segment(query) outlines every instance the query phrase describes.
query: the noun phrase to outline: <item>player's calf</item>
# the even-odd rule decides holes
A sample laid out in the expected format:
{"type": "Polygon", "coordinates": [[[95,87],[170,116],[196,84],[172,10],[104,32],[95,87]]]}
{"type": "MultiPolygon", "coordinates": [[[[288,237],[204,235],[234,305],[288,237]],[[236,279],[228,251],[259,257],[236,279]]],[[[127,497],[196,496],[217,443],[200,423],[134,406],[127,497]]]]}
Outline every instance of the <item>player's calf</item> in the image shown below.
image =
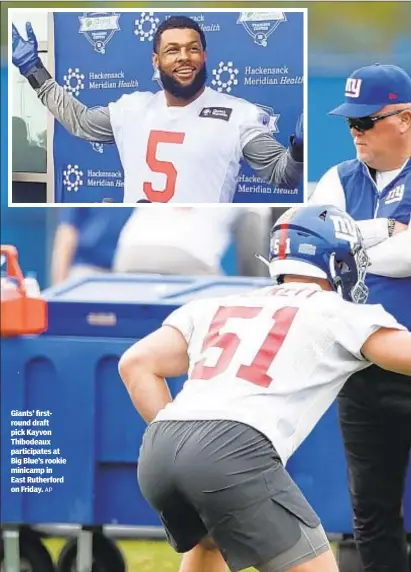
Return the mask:
{"type": "Polygon", "coordinates": [[[208,536],[190,551],[183,556],[179,572],[227,572],[227,566],[219,550],[212,539],[208,536]]]}

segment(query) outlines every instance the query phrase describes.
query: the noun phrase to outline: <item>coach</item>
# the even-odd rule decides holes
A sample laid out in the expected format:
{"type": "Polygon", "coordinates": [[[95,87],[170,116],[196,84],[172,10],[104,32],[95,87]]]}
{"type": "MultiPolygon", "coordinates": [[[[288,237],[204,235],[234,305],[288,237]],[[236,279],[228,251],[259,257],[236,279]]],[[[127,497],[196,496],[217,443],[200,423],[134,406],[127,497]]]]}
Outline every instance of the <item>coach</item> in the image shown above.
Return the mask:
{"type": "MultiPolygon", "coordinates": [[[[379,303],[405,326],[411,328],[411,80],[405,71],[396,66],[375,64],[355,71],[347,80],[345,90],[345,102],[330,113],[346,118],[356,150],[357,157],[334,166],[320,179],[310,202],[336,205],[344,209],[359,222],[370,259],[368,282],[370,303],[379,303]]],[[[355,536],[364,568],[368,572],[410,572],[402,514],[402,505],[406,472],[411,448],[411,386],[409,378],[383,370],[373,365],[351,377],[339,397],[339,414],[349,470],[350,493],[354,511],[355,536]]]]}

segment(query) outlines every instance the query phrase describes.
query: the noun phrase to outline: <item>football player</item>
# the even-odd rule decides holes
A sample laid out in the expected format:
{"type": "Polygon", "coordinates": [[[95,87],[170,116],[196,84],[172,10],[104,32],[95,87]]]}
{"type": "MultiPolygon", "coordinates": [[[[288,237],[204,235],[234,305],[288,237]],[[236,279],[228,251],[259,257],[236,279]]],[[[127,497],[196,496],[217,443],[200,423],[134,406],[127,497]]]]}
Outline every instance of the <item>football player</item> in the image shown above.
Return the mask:
{"type": "Polygon", "coordinates": [[[138,482],[144,497],[158,513],[165,527],[169,541],[176,551],[185,553],[180,571],[223,572],[227,565],[234,572],[253,566],[261,572],[336,572],[337,566],[319,519],[286,471],[287,460],[306,438],[331,404],[350,375],[375,363],[385,368],[411,376],[411,334],[379,305],[366,305],[367,289],[364,283],[368,260],[358,228],[351,217],[334,206],[312,206],[288,211],[273,227],[268,265],[271,276],[277,280],[272,286],[239,295],[192,301],[172,313],[160,328],[128,349],[120,360],[119,371],[137,411],[149,424],[144,436],[138,463],[138,482]],[[165,378],[187,374],[189,378],[173,402],[165,378]]]}
{"type": "Polygon", "coordinates": [[[158,28],[153,41],[153,66],[158,72],[164,89],[155,93],[138,91],[124,95],[106,107],[88,108],[63,89],[50,75],[39,58],[37,41],[31,25],[27,23],[27,41],[22,37],[13,24],[12,31],[12,60],[36,91],[39,98],[61,124],[72,134],[86,140],[117,144],[124,171],[124,203],[134,203],[143,200],[155,203],[204,203],[233,202],[241,160],[245,159],[259,177],[272,184],[295,188],[300,182],[303,171],[303,116],[298,118],[295,134],[291,136],[288,150],[273,138],[270,131],[268,114],[259,107],[244,100],[218,92],[206,86],[206,39],[204,33],[194,20],[183,16],[173,16],[163,22],[158,28]]]}

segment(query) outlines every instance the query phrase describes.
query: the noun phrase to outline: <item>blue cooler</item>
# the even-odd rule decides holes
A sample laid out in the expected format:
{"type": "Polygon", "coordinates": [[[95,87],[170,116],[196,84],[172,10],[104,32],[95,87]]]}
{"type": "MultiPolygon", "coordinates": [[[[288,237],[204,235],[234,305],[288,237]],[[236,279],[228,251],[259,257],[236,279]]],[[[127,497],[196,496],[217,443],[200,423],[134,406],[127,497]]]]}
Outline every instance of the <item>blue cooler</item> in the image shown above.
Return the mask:
{"type": "MultiPolygon", "coordinates": [[[[111,524],[148,526],[161,524],[139,492],[136,480],[136,462],[145,424],[133,407],[117,371],[118,361],[123,352],[136,341],[156,329],[170,312],[187,302],[199,298],[236,293],[267,285],[268,281],[263,279],[178,277],[111,275],[76,280],[43,292],[48,301],[49,327],[45,335],[3,339],[2,368],[1,436],[2,444],[1,520],[6,523],[61,523],[89,525],[111,524]],[[29,436],[11,435],[11,430],[19,429],[15,422],[30,419],[32,430],[51,431],[51,435],[29,436]],[[40,476],[64,479],[63,483],[38,484],[34,480],[40,476]],[[38,459],[38,464],[20,465],[11,462],[11,456],[15,459],[38,459]],[[47,426],[33,426],[33,419],[48,421],[47,426]],[[44,470],[44,474],[21,472],[34,469],[44,470]],[[16,411],[27,413],[31,416],[16,416],[16,411]],[[39,445],[34,442],[49,441],[50,445],[39,445]],[[52,457],[56,460],[55,464],[45,464],[52,457]],[[45,416],[36,416],[36,410],[43,412],[45,416]],[[44,492],[36,492],[40,486],[44,492]]],[[[170,390],[174,396],[181,388],[184,378],[169,379],[170,390]]]]}

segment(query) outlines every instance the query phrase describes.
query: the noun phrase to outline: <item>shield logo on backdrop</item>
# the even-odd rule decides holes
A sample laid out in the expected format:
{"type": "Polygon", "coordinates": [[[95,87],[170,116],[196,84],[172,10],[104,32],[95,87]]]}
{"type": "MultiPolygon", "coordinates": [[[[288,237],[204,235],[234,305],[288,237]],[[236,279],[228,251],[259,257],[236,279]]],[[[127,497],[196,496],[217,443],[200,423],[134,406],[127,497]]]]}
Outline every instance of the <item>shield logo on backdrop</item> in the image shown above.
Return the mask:
{"type": "Polygon", "coordinates": [[[241,12],[237,21],[237,24],[242,24],[248,33],[250,35],[254,38],[254,42],[258,45],[265,47],[268,45],[268,38],[277,28],[281,23],[287,21],[285,13],[279,10],[273,10],[265,12],[241,12]]]}
{"type": "Polygon", "coordinates": [[[119,23],[120,14],[112,12],[85,12],[79,19],[80,25],[79,30],[94,47],[94,50],[98,53],[105,54],[107,43],[111,40],[115,33],[115,32],[120,30],[119,23]]]}

